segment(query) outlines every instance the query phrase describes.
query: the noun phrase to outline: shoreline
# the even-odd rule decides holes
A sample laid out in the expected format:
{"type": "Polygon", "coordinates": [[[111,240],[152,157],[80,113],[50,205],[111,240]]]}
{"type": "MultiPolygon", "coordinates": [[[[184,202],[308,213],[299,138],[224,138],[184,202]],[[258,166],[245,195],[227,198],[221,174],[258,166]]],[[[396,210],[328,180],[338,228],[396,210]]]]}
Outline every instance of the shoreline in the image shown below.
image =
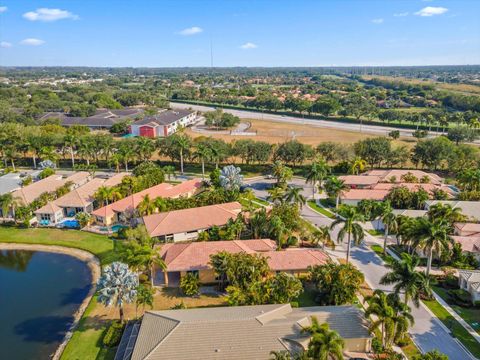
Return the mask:
{"type": "Polygon", "coordinates": [[[52,357],[53,360],[59,360],[67,344],[77,327],[79,322],[96,291],[96,285],[101,273],[101,267],[99,259],[94,255],[88,251],[72,248],[54,245],[29,244],[11,243],[0,243],[0,250],[18,250],[39,251],[62,254],[68,255],[76,258],[86,263],[90,271],[92,279],[90,289],[87,295],[82,302],[79,307],[72,315],[74,319],[72,325],[68,328],[63,340],[57,348],[52,357]]]}

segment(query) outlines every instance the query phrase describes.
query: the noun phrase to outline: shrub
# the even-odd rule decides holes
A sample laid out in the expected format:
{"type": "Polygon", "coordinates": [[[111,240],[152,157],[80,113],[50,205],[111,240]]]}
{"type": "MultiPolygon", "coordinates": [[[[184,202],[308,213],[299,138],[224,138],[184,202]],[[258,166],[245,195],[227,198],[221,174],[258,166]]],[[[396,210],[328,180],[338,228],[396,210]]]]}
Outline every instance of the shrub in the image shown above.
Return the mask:
{"type": "Polygon", "coordinates": [[[108,347],[112,347],[117,346],[120,342],[122,335],[124,327],[124,325],[117,321],[113,321],[107,330],[103,339],[103,344],[108,347]]]}
{"type": "Polygon", "coordinates": [[[193,296],[198,295],[199,291],[199,282],[198,275],[190,272],[181,278],[180,285],[180,287],[183,293],[187,296],[193,296]]]}
{"type": "Polygon", "coordinates": [[[297,308],[299,307],[299,303],[297,301],[294,301],[290,302],[291,307],[293,308],[297,308]]]}
{"type": "Polygon", "coordinates": [[[51,168],[45,168],[45,169],[41,171],[39,175],[38,174],[39,179],[43,179],[54,174],[55,174],[55,170],[51,168]]]}
{"type": "Polygon", "coordinates": [[[471,300],[471,296],[469,292],[465,290],[461,289],[456,289],[454,290],[449,290],[449,294],[455,302],[457,305],[464,306],[471,306],[472,304],[471,300]]]}

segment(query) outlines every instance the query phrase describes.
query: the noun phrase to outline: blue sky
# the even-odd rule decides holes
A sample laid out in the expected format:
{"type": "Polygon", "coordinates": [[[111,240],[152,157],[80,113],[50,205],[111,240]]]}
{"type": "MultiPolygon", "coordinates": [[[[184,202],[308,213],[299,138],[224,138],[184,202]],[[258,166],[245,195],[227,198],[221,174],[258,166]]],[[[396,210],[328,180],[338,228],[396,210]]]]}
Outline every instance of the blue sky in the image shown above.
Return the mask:
{"type": "Polygon", "coordinates": [[[310,66],[480,64],[480,0],[474,0],[287,0],[156,0],[70,0],[66,1],[32,0],[0,0],[0,66],[46,66],[51,65],[78,66],[210,66],[210,43],[213,43],[214,66],[310,66]]]}

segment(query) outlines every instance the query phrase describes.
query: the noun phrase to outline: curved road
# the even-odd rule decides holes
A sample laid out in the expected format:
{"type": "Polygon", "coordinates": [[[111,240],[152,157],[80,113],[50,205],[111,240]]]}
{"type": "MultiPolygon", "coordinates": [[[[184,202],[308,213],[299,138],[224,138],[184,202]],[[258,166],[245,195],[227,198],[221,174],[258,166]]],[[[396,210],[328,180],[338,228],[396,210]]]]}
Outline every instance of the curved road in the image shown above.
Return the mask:
{"type": "MultiPolygon", "coordinates": [[[[253,119],[284,123],[305,124],[316,127],[364,133],[369,134],[386,136],[391,130],[399,130],[402,137],[411,137],[414,130],[408,129],[371,125],[364,125],[338,122],[334,121],[295,117],[256,112],[244,110],[224,109],[224,111],[245,119],[253,119]]],[[[171,108],[186,109],[191,108],[195,110],[204,112],[214,110],[214,107],[180,103],[170,102],[171,108]]],[[[437,136],[441,133],[429,132],[430,136],[437,136]]]]}
{"type": "MultiPolygon", "coordinates": [[[[422,303],[418,309],[411,302],[410,305],[415,322],[409,332],[416,345],[424,352],[436,349],[448,356],[450,360],[466,360],[473,359],[456,340],[449,334],[448,330],[438,318],[432,314],[426,306],[422,303]]],[[[351,262],[364,274],[366,281],[372,289],[380,289],[386,291],[393,291],[393,286],[380,285],[380,279],[388,271],[383,261],[367,246],[377,242],[370,234],[365,233],[366,239],[366,244],[351,248],[351,262]]],[[[316,225],[329,226],[334,221],[312,210],[307,206],[302,207],[302,216],[307,220],[316,225]]],[[[257,179],[247,180],[244,182],[250,185],[256,196],[260,198],[265,199],[268,194],[266,190],[275,180],[257,179]]],[[[304,179],[294,178],[289,184],[304,188],[304,196],[308,198],[312,196],[312,184],[305,184],[304,179]]],[[[330,254],[344,258],[346,251],[343,244],[330,254]]],[[[336,239],[338,234],[338,229],[334,228],[331,232],[332,239],[336,239]]]]}

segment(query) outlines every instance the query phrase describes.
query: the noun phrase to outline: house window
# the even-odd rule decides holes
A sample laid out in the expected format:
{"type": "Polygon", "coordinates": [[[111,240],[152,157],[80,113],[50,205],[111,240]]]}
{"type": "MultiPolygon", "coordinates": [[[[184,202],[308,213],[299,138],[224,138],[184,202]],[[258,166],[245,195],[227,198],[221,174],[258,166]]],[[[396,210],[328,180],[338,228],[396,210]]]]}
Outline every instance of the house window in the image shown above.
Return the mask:
{"type": "Polygon", "coordinates": [[[50,214],[41,214],[40,216],[41,220],[48,221],[50,221],[50,214]]]}

